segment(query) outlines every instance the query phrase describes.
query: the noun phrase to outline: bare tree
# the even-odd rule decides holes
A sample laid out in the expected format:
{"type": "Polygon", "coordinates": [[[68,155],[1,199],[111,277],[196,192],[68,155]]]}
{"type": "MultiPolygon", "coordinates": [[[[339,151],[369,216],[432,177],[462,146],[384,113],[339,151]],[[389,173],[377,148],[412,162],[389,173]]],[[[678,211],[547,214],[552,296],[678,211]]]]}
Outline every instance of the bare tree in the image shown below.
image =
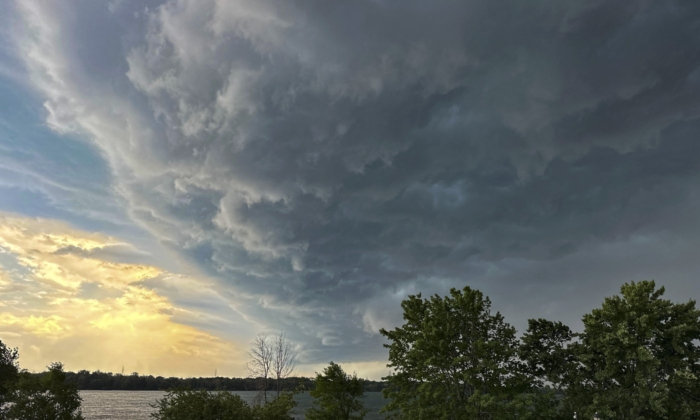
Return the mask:
{"type": "Polygon", "coordinates": [[[281,384],[281,380],[290,376],[293,372],[296,366],[296,360],[298,353],[297,349],[286,337],[285,333],[281,332],[275,336],[272,345],[273,354],[272,363],[272,374],[275,376],[277,385],[277,395],[279,398],[281,384]]]}
{"type": "Polygon", "coordinates": [[[265,403],[267,402],[267,392],[268,382],[272,369],[274,357],[273,346],[270,342],[267,335],[260,333],[253,341],[247,354],[250,360],[245,366],[251,377],[259,379],[259,388],[263,396],[265,403]]]}

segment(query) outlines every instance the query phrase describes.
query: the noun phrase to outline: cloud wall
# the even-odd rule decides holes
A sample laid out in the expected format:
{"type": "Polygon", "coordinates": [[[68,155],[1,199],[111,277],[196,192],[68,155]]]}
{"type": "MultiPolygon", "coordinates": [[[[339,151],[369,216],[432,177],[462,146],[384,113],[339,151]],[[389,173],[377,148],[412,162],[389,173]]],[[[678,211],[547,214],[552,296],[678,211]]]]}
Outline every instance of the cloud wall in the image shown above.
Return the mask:
{"type": "MultiPolygon", "coordinates": [[[[377,1],[337,2],[214,0],[48,2],[25,0],[13,4],[17,19],[13,40],[33,87],[44,100],[47,124],[56,132],[84,139],[98,149],[113,174],[113,188],[131,219],[184,261],[213,278],[211,288],[254,328],[284,329],[304,347],[304,363],[338,360],[361,363],[384,360],[378,328],[400,322],[399,301],[409,293],[433,293],[468,284],[485,290],[519,328],[528,316],[549,316],[572,322],[625,281],[654,277],[680,295],[698,295],[691,274],[699,268],[687,249],[697,244],[700,111],[699,5],[680,1],[467,2],[377,1]]],[[[67,265],[73,257],[76,277],[99,272],[104,281],[125,284],[144,275],[141,268],[89,264],[69,250],[58,256],[67,265]]],[[[22,259],[44,279],[68,290],[80,281],[65,275],[52,279],[52,259],[22,259]]]]}

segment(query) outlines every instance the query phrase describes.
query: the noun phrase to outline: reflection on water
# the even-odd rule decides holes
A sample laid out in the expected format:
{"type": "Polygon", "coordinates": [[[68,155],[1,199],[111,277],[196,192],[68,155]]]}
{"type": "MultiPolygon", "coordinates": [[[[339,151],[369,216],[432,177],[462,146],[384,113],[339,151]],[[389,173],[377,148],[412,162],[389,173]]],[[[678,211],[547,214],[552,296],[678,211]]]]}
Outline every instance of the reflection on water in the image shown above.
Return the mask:
{"type": "MultiPolygon", "coordinates": [[[[153,410],[150,405],[158,399],[163,397],[166,393],[159,391],[79,391],[83,401],[83,414],[86,420],[150,420],[150,414],[153,410]]],[[[366,407],[372,410],[365,420],[379,420],[385,418],[377,412],[386,403],[380,392],[370,392],[365,394],[364,402],[366,407]]],[[[303,419],[305,410],[312,405],[312,399],[308,393],[295,395],[298,405],[295,410],[295,418],[303,419]]],[[[239,395],[248,403],[252,403],[257,393],[253,391],[233,392],[239,395]]]]}

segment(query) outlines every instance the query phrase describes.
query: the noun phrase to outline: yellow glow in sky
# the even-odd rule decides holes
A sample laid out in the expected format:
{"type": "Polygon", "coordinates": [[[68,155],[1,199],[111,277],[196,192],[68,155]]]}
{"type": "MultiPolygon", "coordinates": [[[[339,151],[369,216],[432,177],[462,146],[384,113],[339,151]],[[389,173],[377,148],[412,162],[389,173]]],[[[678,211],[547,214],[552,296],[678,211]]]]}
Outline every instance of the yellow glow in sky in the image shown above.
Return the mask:
{"type": "MultiPolygon", "coordinates": [[[[122,262],[110,257],[110,248],[130,246],[107,236],[80,231],[58,221],[0,214],[0,339],[9,345],[20,347],[20,366],[38,372],[54,361],[62,361],[69,370],[87,370],[119,371],[123,365],[127,372],[137,371],[144,374],[187,376],[211,376],[216,368],[222,374],[236,376],[243,375],[245,346],[179,321],[201,319],[200,314],[176,306],[166,297],[143,282],[158,278],[163,281],[174,275],[154,266],[122,262]]],[[[198,283],[199,279],[187,278],[187,282],[198,283]]]]}

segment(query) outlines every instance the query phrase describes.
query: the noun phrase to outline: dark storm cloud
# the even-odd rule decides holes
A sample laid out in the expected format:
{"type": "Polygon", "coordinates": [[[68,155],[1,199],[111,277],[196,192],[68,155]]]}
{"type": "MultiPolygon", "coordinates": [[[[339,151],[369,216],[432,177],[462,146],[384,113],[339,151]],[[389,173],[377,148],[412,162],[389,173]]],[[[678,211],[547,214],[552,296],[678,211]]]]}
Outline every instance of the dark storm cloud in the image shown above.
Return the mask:
{"type": "MultiPolygon", "coordinates": [[[[343,2],[177,1],[146,8],[124,0],[95,13],[111,22],[104,31],[79,24],[94,17],[75,8],[71,21],[52,21],[65,39],[83,39],[87,30],[99,40],[56,45],[43,37],[31,44],[39,49],[54,46],[56,74],[35,76],[46,93],[50,119],[57,128],[78,127],[92,136],[112,165],[119,189],[131,205],[131,214],[167,244],[220,278],[220,292],[244,313],[274,328],[285,328],[306,345],[309,361],[320,347],[336,349],[322,357],[368,360],[380,353],[376,328],[396,322],[401,298],[408,293],[444,291],[451,286],[476,285],[505,298],[501,304],[512,315],[528,313],[509,290],[520,290],[535,302],[564,297],[573,290],[591,307],[600,294],[577,291],[582,275],[565,277],[561,261],[597,261],[611,267],[615,262],[590,250],[628,245],[634,250],[640,237],[663,249],[669,232],[680,241],[693,241],[689,232],[697,232],[697,219],[674,218],[676,208],[695,208],[700,154],[700,5],[683,1],[579,2],[401,2],[375,1],[343,2]],[[100,84],[103,102],[98,103],[82,79],[100,84]],[[73,60],[78,45],[90,52],[85,59],[73,60]]],[[[638,271],[617,266],[618,281],[637,279],[638,271]]],[[[34,12],[38,6],[23,13],[38,22],[52,18],[34,12]]]]}

